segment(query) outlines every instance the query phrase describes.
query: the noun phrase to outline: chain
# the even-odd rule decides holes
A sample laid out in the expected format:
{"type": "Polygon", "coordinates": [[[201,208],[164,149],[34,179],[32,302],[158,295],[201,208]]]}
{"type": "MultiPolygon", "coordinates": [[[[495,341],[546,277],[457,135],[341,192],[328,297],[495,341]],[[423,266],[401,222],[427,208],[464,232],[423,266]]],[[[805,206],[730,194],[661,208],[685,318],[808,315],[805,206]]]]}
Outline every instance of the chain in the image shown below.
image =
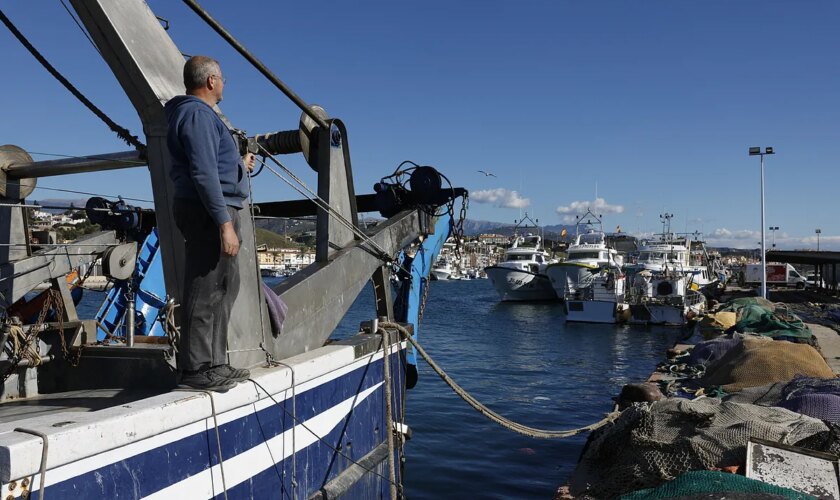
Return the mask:
{"type": "MultiPolygon", "coordinates": [[[[175,322],[174,314],[174,310],[177,306],[173,297],[167,297],[165,309],[159,314],[158,321],[162,322],[163,326],[172,354],[167,351],[164,355],[166,360],[170,361],[173,357],[177,357],[180,332],[178,327],[175,322]]],[[[172,364],[166,363],[173,370],[176,368],[172,364]]]]}
{"type": "Polygon", "coordinates": [[[430,285],[430,280],[426,277],[421,277],[421,286],[424,286],[423,291],[419,308],[417,324],[419,328],[419,326],[422,321],[425,309],[429,291],[430,285]]]}
{"type": "Polygon", "coordinates": [[[87,268],[85,274],[78,282],[78,286],[83,286],[86,281],[90,276],[95,266],[94,263],[90,263],[87,268]]]}
{"type": "Polygon", "coordinates": [[[2,379],[4,383],[17,368],[24,356],[24,353],[28,352],[31,347],[33,340],[37,339],[39,332],[42,328],[52,304],[54,297],[51,289],[48,293],[35,325],[32,325],[28,331],[22,349],[19,346],[14,349],[10,358],[12,362],[10,366],[3,375],[2,379]]]}
{"type": "Polygon", "coordinates": [[[64,306],[58,291],[51,290],[53,297],[59,299],[55,301],[56,318],[58,323],[58,334],[60,341],[63,356],[71,367],[76,367],[80,362],[82,351],[81,345],[73,357],[70,355],[70,351],[66,343],[64,327],[64,306]]]}
{"type": "MultiPolygon", "coordinates": [[[[460,260],[461,256],[461,248],[464,238],[464,222],[466,218],[469,201],[467,192],[465,192],[462,198],[462,204],[457,222],[453,222],[453,231],[456,245],[455,248],[455,257],[460,260]]],[[[454,200],[450,201],[449,212],[454,220],[454,200]]]]}

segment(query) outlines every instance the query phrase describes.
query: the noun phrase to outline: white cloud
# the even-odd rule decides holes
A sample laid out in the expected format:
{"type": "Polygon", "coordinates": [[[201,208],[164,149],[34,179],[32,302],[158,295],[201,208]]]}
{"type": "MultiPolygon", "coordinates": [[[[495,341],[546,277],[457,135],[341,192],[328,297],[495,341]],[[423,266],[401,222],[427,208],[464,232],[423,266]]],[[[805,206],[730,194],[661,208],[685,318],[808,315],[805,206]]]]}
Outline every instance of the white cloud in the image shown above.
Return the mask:
{"type": "Polygon", "coordinates": [[[479,203],[491,203],[498,207],[511,208],[527,208],[530,204],[530,199],[522,197],[517,191],[503,188],[492,189],[475,191],[470,193],[470,200],[479,203]]]}
{"type": "Polygon", "coordinates": [[[584,213],[587,209],[591,210],[597,215],[613,213],[624,213],[624,205],[615,205],[607,203],[604,198],[596,198],[592,201],[574,201],[566,206],[558,206],[555,212],[561,216],[561,220],[566,223],[570,223],[575,222],[575,215],[584,213]]]}
{"type": "MultiPolygon", "coordinates": [[[[821,250],[831,248],[836,248],[838,243],[840,243],[840,236],[836,236],[824,235],[820,234],[819,241],[821,250]]],[[[815,248],[819,239],[815,235],[813,236],[805,237],[798,240],[799,243],[806,245],[811,246],[815,248]]]]}
{"type": "Polygon", "coordinates": [[[752,240],[759,241],[761,236],[760,231],[748,230],[739,230],[733,231],[726,228],[718,228],[713,231],[710,236],[717,239],[732,240],[752,240]]]}
{"type": "MultiPolygon", "coordinates": [[[[712,246],[730,247],[739,248],[758,248],[761,237],[760,231],[748,230],[744,229],[740,230],[730,230],[726,228],[718,228],[707,235],[707,242],[712,246]]],[[[768,248],[770,245],[770,239],[768,238],[768,248]]]]}

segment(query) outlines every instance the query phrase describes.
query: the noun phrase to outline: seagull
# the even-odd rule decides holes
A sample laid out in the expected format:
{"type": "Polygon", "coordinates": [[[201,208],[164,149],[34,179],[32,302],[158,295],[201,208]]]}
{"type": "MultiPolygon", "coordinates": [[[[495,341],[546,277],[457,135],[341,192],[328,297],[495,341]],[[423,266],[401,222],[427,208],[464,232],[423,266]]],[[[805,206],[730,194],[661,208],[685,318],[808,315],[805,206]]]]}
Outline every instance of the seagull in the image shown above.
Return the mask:
{"type": "Polygon", "coordinates": [[[498,177],[495,174],[481,170],[478,170],[479,173],[483,173],[486,176],[498,177]]]}

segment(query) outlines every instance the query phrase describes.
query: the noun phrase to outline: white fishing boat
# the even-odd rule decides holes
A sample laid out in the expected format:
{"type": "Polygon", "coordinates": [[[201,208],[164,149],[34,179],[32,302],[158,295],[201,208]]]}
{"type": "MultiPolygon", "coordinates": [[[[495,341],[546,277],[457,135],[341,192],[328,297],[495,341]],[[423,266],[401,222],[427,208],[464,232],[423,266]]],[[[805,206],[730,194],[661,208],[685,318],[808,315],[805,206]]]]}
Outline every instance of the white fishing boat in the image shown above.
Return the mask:
{"type": "Polygon", "coordinates": [[[716,260],[710,259],[704,243],[699,237],[699,233],[687,234],[678,234],[670,232],[670,224],[673,214],[666,213],[660,216],[663,224],[663,232],[656,235],[652,239],[640,241],[640,248],[635,262],[625,265],[626,272],[631,277],[637,273],[645,270],[655,274],[660,273],[667,270],[685,275],[688,279],[688,283],[701,288],[715,282],[719,279],[718,265],[716,260]],[[694,236],[694,240],[689,240],[689,236],[694,236]]]}
{"type": "Polygon", "coordinates": [[[430,278],[433,280],[449,280],[453,273],[453,268],[450,262],[445,257],[441,257],[432,268],[430,274],[430,278]]]}
{"type": "MultiPolygon", "coordinates": [[[[512,244],[505,252],[504,260],[496,265],[485,268],[485,272],[498,292],[502,301],[522,301],[555,300],[557,297],[548,278],[544,273],[551,260],[550,255],[543,247],[541,236],[531,234],[515,235],[512,244]]],[[[524,221],[532,221],[526,214],[524,221]]]]}
{"type": "Polygon", "coordinates": [[[606,235],[603,230],[601,218],[597,216],[588,210],[583,216],[577,217],[575,241],[567,248],[567,257],[564,261],[553,263],[547,266],[545,271],[557,296],[562,298],[567,295],[572,294],[580,288],[587,287],[595,275],[599,273],[601,269],[612,266],[620,268],[623,263],[623,257],[613,248],[608,245],[606,235]]]}
{"type": "Polygon", "coordinates": [[[645,270],[635,274],[627,296],[630,309],[630,322],[637,324],[650,324],[680,326],[684,325],[704,311],[706,302],[704,295],[690,282],[691,277],[668,269],[655,273],[645,270]]]}
{"type": "Polygon", "coordinates": [[[621,323],[627,320],[629,313],[629,309],[625,299],[626,278],[620,268],[614,266],[602,268],[590,278],[586,285],[577,287],[573,290],[567,291],[564,296],[564,307],[566,315],[566,321],[571,322],[606,323],[610,324],[621,323]]]}

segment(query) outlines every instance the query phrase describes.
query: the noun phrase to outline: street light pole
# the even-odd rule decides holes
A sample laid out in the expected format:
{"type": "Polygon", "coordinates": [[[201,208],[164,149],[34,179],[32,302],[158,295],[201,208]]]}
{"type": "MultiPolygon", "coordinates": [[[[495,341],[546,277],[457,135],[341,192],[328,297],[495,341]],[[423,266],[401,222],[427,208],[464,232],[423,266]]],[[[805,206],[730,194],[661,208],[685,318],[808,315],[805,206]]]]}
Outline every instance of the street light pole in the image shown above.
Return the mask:
{"type": "Polygon", "coordinates": [[[761,203],[761,249],[762,285],[761,284],[760,297],[767,299],[766,268],[766,254],[765,250],[766,246],[765,223],[764,172],[764,156],[770,154],[774,154],[773,147],[766,147],[763,154],[760,147],[749,147],[749,156],[760,155],[761,203]]]}
{"type": "Polygon", "coordinates": [[[817,228],[815,231],[817,236],[817,251],[820,251],[820,239],[821,229],[817,228]]]}

